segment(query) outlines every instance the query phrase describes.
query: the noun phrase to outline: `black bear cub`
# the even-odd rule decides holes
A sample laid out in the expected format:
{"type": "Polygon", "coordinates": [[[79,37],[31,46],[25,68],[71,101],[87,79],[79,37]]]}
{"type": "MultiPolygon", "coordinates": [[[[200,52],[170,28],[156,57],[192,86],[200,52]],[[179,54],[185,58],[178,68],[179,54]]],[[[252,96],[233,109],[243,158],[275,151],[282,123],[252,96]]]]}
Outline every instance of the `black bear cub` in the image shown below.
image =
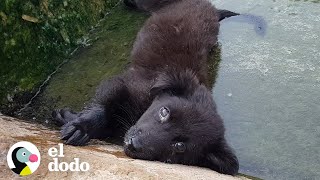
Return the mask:
{"type": "MultiPolygon", "coordinates": [[[[208,66],[207,62],[210,50],[217,42],[217,37],[219,29],[219,20],[238,14],[227,11],[218,10],[207,0],[185,0],[169,1],[160,0],[152,2],[166,2],[158,8],[154,7],[146,10],[152,11],[152,15],[146,22],[138,34],[130,56],[131,64],[127,71],[101,83],[92,102],[79,113],[75,113],[67,109],[55,110],[53,116],[62,123],[61,135],[66,144],[81,146],[86,144],[91,139],[96,138],[101,139],[111,136],[124,136],[124,149],[126,154],[133,158],[207,167],[221,173],[233,175],[237,174],[239,166],[237,158],[227,143],[224,136],[225,131],[222,119],[217,112],[208,81],[208,66]]],[[[134,5],[148,1],[138,0],[130,2],[134,5]]]]}

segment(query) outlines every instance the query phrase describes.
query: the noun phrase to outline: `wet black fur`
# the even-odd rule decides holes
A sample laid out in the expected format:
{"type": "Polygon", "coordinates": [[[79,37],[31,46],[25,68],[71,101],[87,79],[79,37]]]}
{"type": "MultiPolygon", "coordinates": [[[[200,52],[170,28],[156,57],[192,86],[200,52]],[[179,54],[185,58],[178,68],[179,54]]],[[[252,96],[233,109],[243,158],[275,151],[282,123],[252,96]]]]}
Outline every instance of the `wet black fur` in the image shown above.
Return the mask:
{"type": "MultiPolygon", "coordinates": [[[[208,83],[208,66],[207,62],[210,49],[216,44],[220,19],[219,12],[206,0],[179,0],[165,5],[160,8],[152,6],[152,14],[140,31],[136,39],[130,58],[132,62],[127,71],[101,83],[92,102],[79,113],[75,113],[67,109],[56,110],[52,115],[62,124],[61,135],[66,144],[77,145],[84,145],[92,138],[102,139],[111,136],[124,136],[124,152],[129,156],[135,158],[207,167],[219,172],[233,175],[237,174],[239,166],[237,158],[226,142],[224,135],[225,130],[222,119],[218,114],[211,92],[211,87],[208,83]],[[163,106],[170,110],[170,118],[163,123],[159,116],[159,111],[163,106]],[[176,143],[183,143],[185,148],[183,152],[177,152],[174,147],[176,143]]],[[[136,6],[136,4],[131,1],[131,6],[136,6]]]]}

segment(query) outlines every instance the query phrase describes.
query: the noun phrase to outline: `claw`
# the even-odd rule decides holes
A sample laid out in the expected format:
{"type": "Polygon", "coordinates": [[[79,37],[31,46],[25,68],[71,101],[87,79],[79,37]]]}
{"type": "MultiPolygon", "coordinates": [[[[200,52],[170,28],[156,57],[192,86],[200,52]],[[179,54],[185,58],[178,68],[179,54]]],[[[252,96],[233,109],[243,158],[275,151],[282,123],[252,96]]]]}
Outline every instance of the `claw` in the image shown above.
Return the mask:
{"type": "Polygon", "coordinates": [[[75,121],[78,118],[77,113],[73,112],[72,110],[68,108],[63,108],[65,109],[59,109],[55,110],[52,112],[52,116],[61,126],[68,123],[69,122],[75,121]]]}
{"type": "Polygon", "coordinates": [[[69,122],[75,119],[77,119],[77,113],[73,112],[70,108],[63,108],[65,109],[61,109],[60,112],[63,117],[65,120],[65,121],[69,122]]]}
{"type": "Polygon", "coordinates": [[[86,144],[88,141],[89,143],[90,138],[88,134],[84,133],[80,130],[76,130],[74,133],[65,143],[71,145],[78,146],[82,146],[86,144]]]}
{"type": "Polygon", "coordinates": [[[69,136],[69,138],[66,142],[66,144],[74,145],[77,144],[78,141],[82,138],[82,134],[80,130],[76,130],[70,138],[69,136]]]}
{"type": "Polygon", "coordinates": [[[89,138],[88,134],[86,134],[79,140],[78,141],[75,145],[77,146],[81,146],[84,145],[89,142],[90,138],[89,138]]]}
{"type": "Polygon", "coordinates": [[[66,140],[69,139],[70,136],[72,136],[73,132],[77,130],[75,126],[71,124],[68,123],[64,125],[61,130],[61,138],[62,140],[66,140]]]}
{"type": "Polygon", "coordinates": [[[65,144],[68,144],[76,146],[82,146],[89,142],[91,137],[89,135],[87,131],[88,131],[88,124],[89,120],[85,118],[80,118],[78,114],[73,112],[69,109],[60,109],[62,110],[57,110],[52,113],[53,117],[54,117],[65,124],[61,127],[61,140],[65,140],[65,144]]]}
{"type": "Polygon", "coordinates": [[[52,116],[54,120],[55,119],[60,125],[63,125],[67,123],[67,122],[63,116],[62,118],[61,110],[55,110],[52,112],[52,116]]]}

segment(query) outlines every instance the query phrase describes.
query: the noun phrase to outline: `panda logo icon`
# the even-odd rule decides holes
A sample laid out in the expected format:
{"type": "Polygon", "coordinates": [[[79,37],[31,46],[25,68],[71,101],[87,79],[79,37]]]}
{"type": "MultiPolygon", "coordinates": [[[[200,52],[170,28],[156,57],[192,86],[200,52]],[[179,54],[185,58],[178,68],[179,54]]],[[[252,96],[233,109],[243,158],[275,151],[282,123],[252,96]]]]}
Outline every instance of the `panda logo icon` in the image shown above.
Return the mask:
{"type": "Polygon", "coordinates": [[[7,155],[7,159],[8,165],[11,170],[17,174],[21,176],[27,176],[31,174],[36,171],[40,164],[40,153],[36,146],[29,142],[23,141],[15,144],[10,148],[7,155]]]}

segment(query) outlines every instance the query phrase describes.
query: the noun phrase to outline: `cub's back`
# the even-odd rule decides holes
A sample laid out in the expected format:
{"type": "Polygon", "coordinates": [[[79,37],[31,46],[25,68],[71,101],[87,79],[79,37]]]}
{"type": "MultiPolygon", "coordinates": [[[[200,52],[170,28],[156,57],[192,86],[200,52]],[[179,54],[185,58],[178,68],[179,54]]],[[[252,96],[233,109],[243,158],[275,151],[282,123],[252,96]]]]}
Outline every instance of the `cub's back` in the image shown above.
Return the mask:
{"type": "Polygon", "coordinates": [[[168,68],[185,69],[192,69],[196,73],[203,71],[207,65],[206,62],[210,48],[216,43],[219,26],[217,11],[213,5],[208,0],[185,0],[173,3],[153,13],[151,17],[146,22],[144,26],[139,33],[131,53],[131,60],[133,61],[133,65],[157,71],[162,71],[168,68]]]}

